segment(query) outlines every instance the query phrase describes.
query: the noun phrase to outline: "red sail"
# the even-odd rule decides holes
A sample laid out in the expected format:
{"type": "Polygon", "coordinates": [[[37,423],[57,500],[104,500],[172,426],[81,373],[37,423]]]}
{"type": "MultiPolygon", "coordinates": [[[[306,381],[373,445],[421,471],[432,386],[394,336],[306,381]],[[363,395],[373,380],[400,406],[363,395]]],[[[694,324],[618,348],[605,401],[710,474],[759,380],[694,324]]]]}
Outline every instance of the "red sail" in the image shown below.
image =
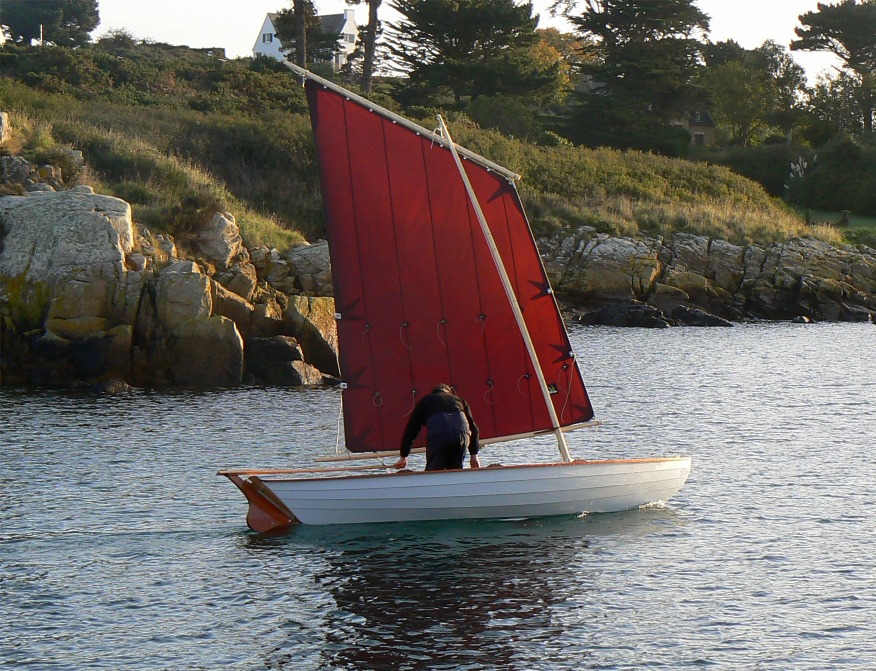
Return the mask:
{"type": "MultiPolygon", "coordinates": [[[[408,417],[416,401],[440,383],[448,383],[469,402],[483,439],[529,434],[553,428],[530,358],[451,152],[422,129],[418,130],[310,79],[306,85],[320,168],[334,285],[342,378],[347,386],[343,393],[346,447],[354,453],[397,449],[408,417]]],[[[564,327],[514,185],[508,179],[473,159],[463,162],[512,283],[562,427],[590,420],[593,412],[564,327]]]]}

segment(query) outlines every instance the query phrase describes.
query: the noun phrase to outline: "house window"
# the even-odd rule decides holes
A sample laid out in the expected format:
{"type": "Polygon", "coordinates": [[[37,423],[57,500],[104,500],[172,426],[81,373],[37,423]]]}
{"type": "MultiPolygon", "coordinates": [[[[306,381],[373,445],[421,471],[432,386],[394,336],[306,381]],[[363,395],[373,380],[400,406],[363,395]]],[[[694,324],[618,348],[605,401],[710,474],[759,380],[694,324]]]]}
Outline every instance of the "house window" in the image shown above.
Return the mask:
{"type": "Polygon", "coordinates": [[[265,43],[272,43],[273,39],[273,34],[271,33],[264,33],[262,36],[262,42],[265,43]]]}
{"type": "Polygon", "coordinates": [[[356,36],[353,34],[345,34],[344,36],[345,42],[350,44],[354,44],[356,40],[356,36]]]}
{"type": "Polygon", "coordinates": [[[705,145],[705,135],[702,133],[695,133],[693,137],[693,144],[701,146],[705,145]]]}

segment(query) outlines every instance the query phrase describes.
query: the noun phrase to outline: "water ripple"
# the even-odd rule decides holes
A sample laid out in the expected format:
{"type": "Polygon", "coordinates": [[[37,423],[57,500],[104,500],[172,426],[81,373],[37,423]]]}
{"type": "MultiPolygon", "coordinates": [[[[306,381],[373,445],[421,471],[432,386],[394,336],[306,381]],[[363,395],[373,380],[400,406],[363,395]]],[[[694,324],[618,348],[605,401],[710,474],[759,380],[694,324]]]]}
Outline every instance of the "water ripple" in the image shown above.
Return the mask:
{"type": "MultiPolygon", "coordinates": [[[[126,670],[401,670],[712,669],[769,671],[868,668],[876,657],[873,499],[876,369],[861,362],[876,341],[873,325],[767,325],[723,329],[577,329],[572,335],[597,412],[607,423],[598,430],[570,434],[573,453],[583,457],[691,453],[695,469],[682,493],[665,505],[623,514],[508,522],[467,522],[296,529],[282,535],[258,536],[244,529],[245,502],[215,471],[232,466],[303,466],[335,446],[339,391],[248,388],[219,391],[140,391],[119,397],[0,389],[0,520],[0,663],[11,668],[126,670]]],[[[484,462],[518,463],[534,458],[507,447],[486,449],[484,462]]],[[[536,441],[536,458],[555,458],[556,447],[547,438],[536,441]]]]}

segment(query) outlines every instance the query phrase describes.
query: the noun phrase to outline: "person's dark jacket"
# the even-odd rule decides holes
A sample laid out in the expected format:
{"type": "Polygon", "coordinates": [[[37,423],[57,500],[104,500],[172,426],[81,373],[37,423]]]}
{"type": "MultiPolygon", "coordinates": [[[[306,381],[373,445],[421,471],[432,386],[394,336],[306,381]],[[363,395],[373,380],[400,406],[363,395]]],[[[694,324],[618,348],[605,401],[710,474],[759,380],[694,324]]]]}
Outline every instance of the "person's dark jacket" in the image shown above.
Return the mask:
{"type": "Polygon", "coordinates": [[[421,399],[414,408],[403,435],[400,452],[402,457],[407,457],[410,453],[413,442],[419,433],[422,426],[426,425],[430,417],[438,413],[450,413],[459,412],[464,415],[468,423],[471,433],[468,446],[468,450],[471,455],[476,455],[479,450],[479,433],[477,425],[473,419],[468,403],[461,398],[452,394],[444,392],[433,392],[421,399]]]}

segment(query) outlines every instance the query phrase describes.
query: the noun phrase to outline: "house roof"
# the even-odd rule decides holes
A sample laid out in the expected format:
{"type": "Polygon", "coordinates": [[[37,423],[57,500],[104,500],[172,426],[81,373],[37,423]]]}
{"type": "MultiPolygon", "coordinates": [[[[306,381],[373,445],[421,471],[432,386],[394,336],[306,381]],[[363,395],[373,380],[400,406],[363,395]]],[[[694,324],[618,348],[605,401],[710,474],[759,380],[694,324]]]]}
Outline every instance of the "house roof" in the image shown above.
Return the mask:
{"type": "Polygon", "coordinates": [[[711,127],[715,126],[715,122],[707,110],[695,110],[686,112],[690,126],[698,126],[711,127]]]}
{"type": "Polygon", "coordinates": [[[344,14],[335,14],[331,15],[324,15],[319,17],[321,20],[321,25],[323,33],[330,34],[340,34],[343,27],[346,21],[346,18],[344,14]]]}
{"type": "MultiPolygon", "coordinates": [[[[344,14],[321,15],[319,16],[322,32],[326,34],[340,34],[346,22],[346,18],[344,14]]],[[[276,26],[276,21],[278,13],[270,11],[267,15],[273,25],[276,26]]]]}

